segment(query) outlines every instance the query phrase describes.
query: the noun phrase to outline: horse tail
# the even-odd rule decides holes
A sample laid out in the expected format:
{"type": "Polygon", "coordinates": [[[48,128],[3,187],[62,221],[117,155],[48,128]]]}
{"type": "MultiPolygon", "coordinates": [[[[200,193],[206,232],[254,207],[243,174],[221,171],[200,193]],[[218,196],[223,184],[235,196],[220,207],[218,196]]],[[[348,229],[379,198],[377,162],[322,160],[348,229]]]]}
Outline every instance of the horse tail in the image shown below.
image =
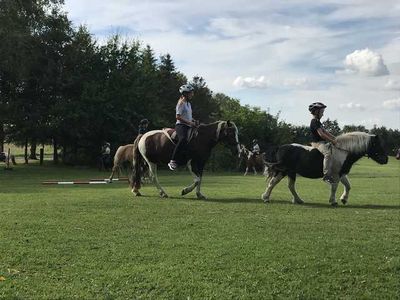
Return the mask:
{"type": "Polygon", "coordinates": [[[277,156],[279,148],[279,146],[273,145],[272,146],[268,146],[265,152],[263,158],[265,167],[264,174],[264,175],[268,177],[272,177],[278,173],[281,172],[285,172],[286,170],[281,161],[278,160],[277,156]]]}
{"type": "Polygon", "coordinates": [[[133,146],[133,157],[132,166],[133,166],[131,178],[131,184],[132,188],[134,191],[138,191],[141,187],[142,167],[144,163],[144,159],[139,150],[139,142],[142,136],[143,135],[139,135],[135,140],[133,146]]]}

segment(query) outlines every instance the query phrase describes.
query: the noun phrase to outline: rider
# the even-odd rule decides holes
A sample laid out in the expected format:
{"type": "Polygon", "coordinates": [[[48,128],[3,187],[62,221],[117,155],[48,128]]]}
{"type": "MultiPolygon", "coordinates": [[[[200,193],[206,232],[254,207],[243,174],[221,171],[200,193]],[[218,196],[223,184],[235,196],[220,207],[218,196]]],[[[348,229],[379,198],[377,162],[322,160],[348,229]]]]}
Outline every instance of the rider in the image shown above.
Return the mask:
{"type": "Polygon", "coordinates": [[[180,87],[179,91],[181,95],[176,106],[176,123],[175,127],[177,135],[179,140],[174,149],[173,154],[168,166],[171,170],[175,170],[178,166],[178,162],[184,161],[183,156],[186,149],[191,128],[196,125],[192,117],[192,110],[191,105],[189,101],[193,97],[194,93],[194,88],[189,84],[185,84],[180,87]]]}
{"type": "Polygon", "coordinates": [[[260,154],[260,145],[259,147],[257,139],[254,139],[252,142],[253,147],[252,150],[253,154],[258,155],[260,154]]]}
{"type": "Polygon", "coordinates": [[[311,143],[312,147],[316,148],[324,155],[323,168],[323,180],[329,183],[334,182],[334,178],[332,173],[332,163],[331,159],[332,151],[332,145],[336,145],[336,138],[330,133],[325,129],[320,121],[324,113],[324,111],[327,106],[320,102],[315,102],[310,104],[308,109],[312,113],[313,117],[310,123],[310,127],[312,139],[311,143]]]}
{"type": "Polygon", "coordinates": [[[101,158],[103,166],[103,167],[107,168],[108,163],[111,161],[111,153],[110,144],[109,142],[105,142],[102,147],[101,150],[101,158]]]}
{"type": "Polygon", "coordinates": [[[147,128],[149,124],[149,120],[145,118],[143,119],[139,122],[138,131],[138,135],[142,135],[147,132],[147,128]]]}

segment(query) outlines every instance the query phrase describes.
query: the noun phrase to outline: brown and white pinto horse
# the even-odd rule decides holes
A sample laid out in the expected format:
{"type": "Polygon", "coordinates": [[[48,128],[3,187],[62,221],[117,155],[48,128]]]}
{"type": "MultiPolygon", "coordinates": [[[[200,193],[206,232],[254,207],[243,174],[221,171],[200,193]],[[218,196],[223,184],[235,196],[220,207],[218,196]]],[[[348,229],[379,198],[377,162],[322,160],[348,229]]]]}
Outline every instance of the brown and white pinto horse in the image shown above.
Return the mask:
{"type": "MultiPolygon", "coordinates": [[[[197,127],[196,132],[188,143],[187,160],[188,158],[187,166],[194,178],[193,183],[182,190],[181,194],[184,195],[192,191],[196,188],[196,194],[198,199],[207,199],[200,191],[203,171],[206,162],[210,156],[212,148],[218,143],[223,143],[233,148],[238,156],[240,151],[238,137],[238,130],[235,124],[229,121],[219,121],[209,124],[202,124],[197,127]]],[[[143,135],[138,143],[135,142],[133,163],[133,170],[131,182],[132,192],[137,196],[141,195],[139,190],[141,186],[141,170],[140,165],[144,159],[149,166],[150,172],[161,197],[169,197],[159,183],[157,175],[157,165],[162,164],[166,165],[170,160],[175,144],[166,130],[154,130],[148,132],[143,135]]]]}
{"type": "Polygon", "coordinates": [[[256,154],[251,151],[248,149],[243,145],[241,145],[241,151],[240,155],[243,160],[245,161],[246,167],[244,175],[245,176],[247,175],[249,170],[253,170],[254,175],[257,175],[257,169],[264,171],[264,162],[263,157],[264,153],[256,154]]]}
{"type": "Polygon", "coordinates": [[[131,177],[132,166],[133,158],[133,150],[134,144],[128,144],[118,147],[118,148],[114,156],[113,165],[112,171],[110,176],[109,179],[111,182],[116,172],[118,177],[120,176],[121,172],[122,169],[126,169],[128,173],[128,178],[131,177]]]}
{"type": "MultiPolygon", "coordinates": [[[[297,174],[307,178],[323,178],[323,155],[315,148],[298,144],[287,144],[279,147],[272,153],[266,157],[266,173],[268,181],[267,187],[261,198],[266,203],[270,202],[270,196],[273,189],[285,176],[288,176],[288,187],[293,196],[293,203],[301,204],[305,202],[297,194],[295,187],[295,182],[297,174]]],[[[336,137],[336,145],[333,149],[332,160],[336,160],[341,163],[337,174],[340,181],[344,186],[344,191],[340,198],[343,204],[347,203],[351,186],[347,176],[353,164],[363,156],[367,156],[380,164],[387,164],[388,158],[381,141],[379,137],[375,135],[362,132],[350,132],[336,137]]],[[[329,203],[333,206],[337,206],[335,195],[339,182],[332,182],[329,203]]]]}

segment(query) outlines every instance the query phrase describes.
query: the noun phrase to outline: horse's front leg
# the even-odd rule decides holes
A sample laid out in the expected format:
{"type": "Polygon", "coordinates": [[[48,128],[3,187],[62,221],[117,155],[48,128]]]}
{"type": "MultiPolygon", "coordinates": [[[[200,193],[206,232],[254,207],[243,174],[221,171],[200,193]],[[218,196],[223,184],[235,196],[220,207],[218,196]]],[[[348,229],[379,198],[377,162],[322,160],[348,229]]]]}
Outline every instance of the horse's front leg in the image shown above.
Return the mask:
{"type": "Polygon", "coordinates": [[[255,167],[254,166],[252,167],[254,175],[257,175],[257,172],[255,167]]]}
{"type": "Polygon", "coordinates": [[[334,207],[338,206],[338,203],[336,201],[336,193],[338,185],[338,182],[332,182],[334,183],[330,183],[331,189],[331,194],[329,199],[329,203],[334,207]]]}
{"type": "Polygon", "coordinates": [[[189,171],[192,175],[193,177],[193,183],[186,187],[181,191],[181,194],[182,196],[187,194],[193,191],[194,189],[197,185],[199,181],[198,177],[193,171],[191,164],[192,161],[190,159],[187,164],[187,167],[189,171]]]}
{"type": "Polygon", "coordinates": [[[280,172],[277,174],[273,175],[273,177],[271,177],[267,185],[266,191],[261,195],[261,199],[266,203],[270,202],[270,196],[273,189],[282,179],[285,175],[280,172]]]}
{"type": "Polygon", "coordinates": [[[202,175],[205,163],[203,162],[194,162],[192,161],[190,165],[188,165],[189,170],[192,174],[194,178],[194,180],[193,184],[187,187],[182,191],[182,195],[184,195],[183,191],[188,191],[187,193],[191,191],[195,188],[196,188],[196,195],[198,199],[208,199],[203,195],[200,190],[201,189],[202,175]]]}
{"type": "Polygon", "coordinates": [[[341,195],[340,199],[343,204],[347,204],[349,195],[349,190],[350,192],[351,187],[350,183],[346,175],[343,175],[340,180],[341,182],[344,186],[344,190],[342,195],[341,195]]]}

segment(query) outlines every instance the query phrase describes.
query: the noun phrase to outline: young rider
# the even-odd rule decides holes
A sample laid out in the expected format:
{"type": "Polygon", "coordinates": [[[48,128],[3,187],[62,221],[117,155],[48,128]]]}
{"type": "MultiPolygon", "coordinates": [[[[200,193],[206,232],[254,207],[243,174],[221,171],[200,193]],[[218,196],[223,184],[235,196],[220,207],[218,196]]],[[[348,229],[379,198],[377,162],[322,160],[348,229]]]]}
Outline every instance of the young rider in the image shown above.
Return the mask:
{"type": "Polygon", "coordinates": [[[178,142],[175,147],[173,154],[168,166],[171,170],[175,170],[178,166],[178,163],[186,163],[184,156],[187,146],[188,141],[188,137],[190,133],[191,128],[195,126],[195,123],[192,117],[192,110],[191,106],[190,101],[194,94],[194,88],[189,84],[185,84],[180,87],[179,91],[181,95],[176,106],[176,123],[175,127],[178,138],[178,142]]]}
{"type": "Polygon", "coordinates": [[[313,117],[310,123],[310,127],[312,139],[311,145],[316,148],[324,155],[323,168],[323,180],[329,183],[334,182],[334,178],[332,173],[332,157],[331,159],[332,152],[332,145],[336,145],[336,140],[335,136],[328,132],[323,126],[320,120],[322,117],[327,106],[320,102],[315,102],[310,104],[308,109],[312,113],[313,117]]]}

